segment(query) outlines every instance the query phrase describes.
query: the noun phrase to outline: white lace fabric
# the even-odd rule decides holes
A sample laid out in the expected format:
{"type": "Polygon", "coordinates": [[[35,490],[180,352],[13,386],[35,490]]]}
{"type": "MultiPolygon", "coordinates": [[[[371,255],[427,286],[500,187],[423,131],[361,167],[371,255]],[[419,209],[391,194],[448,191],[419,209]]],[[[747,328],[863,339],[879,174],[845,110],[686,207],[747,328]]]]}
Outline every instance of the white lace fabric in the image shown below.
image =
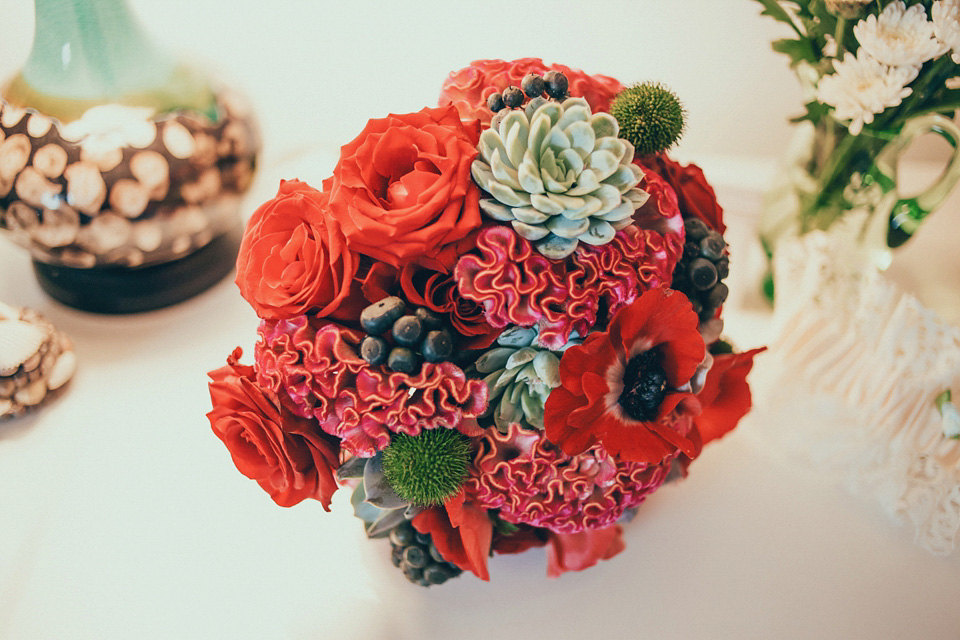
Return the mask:
{"type": "Polygon", "coordinates": [[[753,382],[765,430],[858,493],[872,495],[889,514],[913,523],[917,544],[935,554],[949,554],[955,549],[960,529],[960,441],[945,438],[935,399],[945,388],[960,394],[960,327],[946,323],[914,297],[899,290],[875,269],[838,258],[850,254],[842,237],[816,231],[779,248],[775,264],[777,301],[774,317],[776,336],[766,357],[758,360],[753,382]]]}

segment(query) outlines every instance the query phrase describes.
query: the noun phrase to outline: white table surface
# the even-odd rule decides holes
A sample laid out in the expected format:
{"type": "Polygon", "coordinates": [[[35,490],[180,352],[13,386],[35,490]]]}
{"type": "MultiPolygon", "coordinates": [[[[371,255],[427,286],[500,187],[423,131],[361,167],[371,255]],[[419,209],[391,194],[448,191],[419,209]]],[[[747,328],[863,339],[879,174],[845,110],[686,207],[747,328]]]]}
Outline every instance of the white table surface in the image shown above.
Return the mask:
{"type": "MultiPolygon", "coordinates": [[[[524,637],[537,638],[898,638],[953,639],[960,637],[960,554],[937,558],[914,546],[911,531],[892,522],[867,500],[850,495],[765,443],[762,425],[748,417],[732,435],[708,447],[686,480],[655,493],[625,531],[626,551],[588,571],[547,579],[544,550],[491,559],[489,584],[468,575],[427,591],[409,584],[390,562],[387,541],[368,542],[343,490],[336,495],[331,514],[312,501],[284,510],[237,470],[204,416],[210,405],[204,372],[220,366],[234,346],[243,345],[251,362],[257,319],[229,280],[174,308],[134,316],[104,317],[71,310],[46,297],[35,282],[26,253],[0,239],[0,301],[37,308],[74,339],[80,367],[66,394],[34,416],[0,425],[0,638],[17,640],[109,638],[298,639],[317,638],[388,639],[524,637]]],[[[721,188],[739,261],[732,276],[742,282],[753,250],[743,246],[749,236],[750,215],[758,205],[756,193],[721,188]]],[[[729,332],[746,348],[766,340],[765,313],[742,288],[726,311],[729,332]]]]}

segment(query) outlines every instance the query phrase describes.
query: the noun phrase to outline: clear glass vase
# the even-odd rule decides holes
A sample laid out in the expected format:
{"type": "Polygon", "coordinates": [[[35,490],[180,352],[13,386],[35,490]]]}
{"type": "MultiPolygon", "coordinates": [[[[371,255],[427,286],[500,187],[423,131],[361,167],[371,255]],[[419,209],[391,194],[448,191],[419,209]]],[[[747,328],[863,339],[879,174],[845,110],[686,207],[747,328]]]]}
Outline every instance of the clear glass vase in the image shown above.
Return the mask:
{"type": "Polygon", "coordinates": [[[817,128],[808,122],[799,124],[784,169],[767,197],[759,227],[761,241],[771,259],[783,241],[817,230],[829,230],[842,220],[851,241],[849,251],[884,271],[891,263],[892,251],[909,240],[926,217],[942,205],[960,178],[960,129],[952,120],[937,114],[925,114],[910,119],[897,130],[863,130],[859,136],[850,135],[845,126],[825,117],[817,128]],[[954,149],[940,176],[921,193],[907,196],[902,192],[898,171],[899,158],[915,139],[930,133],[940,134],[954,149]]]}

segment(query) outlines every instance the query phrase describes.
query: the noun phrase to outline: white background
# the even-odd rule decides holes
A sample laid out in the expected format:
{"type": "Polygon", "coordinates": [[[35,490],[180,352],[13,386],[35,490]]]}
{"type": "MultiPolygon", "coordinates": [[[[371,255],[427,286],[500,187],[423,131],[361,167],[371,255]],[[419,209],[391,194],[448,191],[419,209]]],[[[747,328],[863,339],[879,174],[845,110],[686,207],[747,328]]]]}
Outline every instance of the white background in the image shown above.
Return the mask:
{"type": "MultiPolygon", "coordinates": [[[[26,253],[0,239],[0,301],[37,308],[73,337],[81,366],[65,395],[36,416],[0,425],[0,638],[17,640],[109,638],[180,639],[593,637],[654,638],[918,638],[943,640],[960,638],[960,554],[940,559],[914,547],[910,530],[895,525],[869,502],[849,495],[766,444],[761,413],[748,418],[734,434],[708,448],[685,481],[656,493],[625,532],[627,551],[589,571],[547,580],[543,551],[492,559],[490,585],[467,576],[428,591],[411,586],[389,563],[387,543],[366,542],[343,491],[328,515],[314,502],[283,510],[237,471],[202,415],[210,408],[204,372],[221,365],[236,344],[252,353],[257,319],[229,281],[173,309],[127,317],[102,317],[66,309],[43,295],[35,284],[26,253]]],[[[769,51],[769,40],[779,32],[749,0],[634,0],[619,2],[381,2],[138,0],[131,3],[157,38],[222,70],[247,91],[259,109],[266,142],[264,169],[246,209],[267,197],[299,148],[320,145],[332,150],[358,133],[367,118],[432,105],[446,73],[476,58],[536,56],[631,81],[662,79],[683,96],[692,117],[681,155],[708,159],[730,217],[737,301],[726,310],[730,332],[746,348],[768,339],[766,317],[743,287],[757,250],[747,244],[759,202],[755,187],[764,183],[790,134],[784,120],[799,107],[799,94],[782,58],[769,51]]],[[[29,0],[0,0],[0,76],[14,70],[29,50],[32,10],[29,0]]],[[[330,162],[316,173],[299,177],[323,178],[330,162]]]]}
{"type": "MultiPolygon", "coordinates": [[[[760,4],[749,0],[634,0],[579,2],[567,0],[443,0],[334,2],[327,0],[131,0],[130,4],[156,39],[192,58],[203,60],[244,87],[258,106],[270,154],[298,144],[317,141],[340,145],[355,137],[368,118],[413,111],[435,103],[445,75],[475,59],[533,57],[619,78],[624,84],[654,79],[670,85],[683,99],[691,115],[683,148],[688,154],[778,155],[789,137],[787,118],[800,112],[800,92],[785,59],[770,50],[770,39],[787,35],[783,27],[760,15],[760,4]]],[[[33,10],[31,0],[0,0],[3,27],[0,31],[0,76],[13,71],[28,54],[32,37],[33,10]]]]}

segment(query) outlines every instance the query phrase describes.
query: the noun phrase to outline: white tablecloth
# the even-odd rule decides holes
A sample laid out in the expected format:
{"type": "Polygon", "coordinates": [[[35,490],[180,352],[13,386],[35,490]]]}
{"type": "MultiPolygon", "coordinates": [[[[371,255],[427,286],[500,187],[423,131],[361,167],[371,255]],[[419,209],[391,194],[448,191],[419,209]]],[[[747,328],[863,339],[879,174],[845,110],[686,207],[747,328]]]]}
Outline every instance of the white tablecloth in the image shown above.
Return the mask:
{"type": "MultiPolygon", "coordinates": [[[[212,433],[204,416],[209,409],[205,372],[221,365],[236,344],[245,347],[250,363],[257,319],[229,280],[175,308],[135,316],[105,317],[74,311],[52,301],[38,289],[26,253],[0,239],[0,301],[39,309],[75,340],[80,366],[65,395],[34,416],[0,425],[0,638],[21,640],[129,638],[271,639],[276,638],[587,638],[598,637],[735,638],[900,638],[955,639],[960,637],[960,554],[937,558],[913,546],[910,531],[893,523],[868,501],[851,496],[765,443],[762,424],[746,419],[735,433],[707,448],[686,480],[664,488],[649,499],[625,533],[626,551],[586,572],[546,579],[543,550],[491,559],[491,584],[468,575],[429,591],[409,584],[390,562],[387,541],[368,542],[343,490],[328,514],[315,501],[284,510],[234,468],[226,449],[212,433]]],[[[755,212],[759,198],[752,192],[720,189],[729,214],[738,282],[757,254],[743,245],[755,212]]],[[[766,340],[765,312],[742,287],[725,311],[731,335],[745,348],[766,340]]]]}

